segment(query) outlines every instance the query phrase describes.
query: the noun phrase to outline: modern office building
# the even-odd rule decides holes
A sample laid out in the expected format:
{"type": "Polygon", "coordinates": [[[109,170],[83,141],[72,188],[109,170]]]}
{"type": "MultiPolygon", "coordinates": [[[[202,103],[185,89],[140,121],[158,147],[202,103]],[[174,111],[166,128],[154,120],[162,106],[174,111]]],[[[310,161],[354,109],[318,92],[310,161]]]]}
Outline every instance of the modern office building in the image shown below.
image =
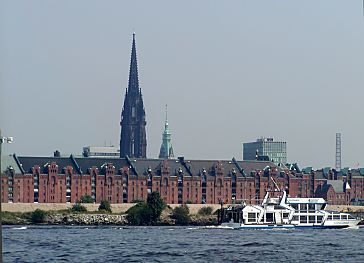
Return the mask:
{"type": "Polygon", "coordinates": [[[90,157],[109,158],[119,158],[120,156],[120,152],[118,148],[114,146],[85,146],[87,147],[83,147],[83,151],[82,153],[83,157],[90,157]]]}
{"type": "Polygon", "coordinates": [[[268,159],[276,164],[280,163],[285,164],[287,163],[287,157],[286,142],[280,141],[276,141],[272,138],[261,138],[256,140],[256,142],[243,143],[243,160],[251,160],[264,159],[268,159]]]}

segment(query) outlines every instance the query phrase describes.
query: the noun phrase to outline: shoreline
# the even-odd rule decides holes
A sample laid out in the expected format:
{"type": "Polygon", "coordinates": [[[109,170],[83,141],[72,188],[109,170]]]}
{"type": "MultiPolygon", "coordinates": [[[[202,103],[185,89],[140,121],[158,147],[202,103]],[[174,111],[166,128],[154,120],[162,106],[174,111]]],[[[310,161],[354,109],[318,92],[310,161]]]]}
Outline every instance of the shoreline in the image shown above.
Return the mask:
{"type": "MultiPolygon", "coordinates": [[[[2,226],[18,226],[20,225],[25,226],[32,225],[66,226],[214,226],[218,225],[218,219],[217,215],[200,216],[196,215],[192,215],[188,224],[177,224],[174,219],[172,219],[168,216],[164,216],[160,221],[155,224],[149,225],[135,225],[129,224],[126,218],[127,214],[85,213],[71,213],[67,214],[63,213],[56,213],[48,214],[44,222],[40,223],[34,223],[27,217],[27,213],[16,213],[6,212],[6,217],[2,216],[2,226]],[[12,218],[8,218],[10,214],[12,218]]],[[[364,219],[358,224],[360,225],[364,225],[364,219]]]]}
{"type": "MultiPolygon", "coordinates": [[[[72,204],[11,204],[7,203],[1,215],[3,225],[50,225],[101,226],[105,225],[126,226],[133,226],[128,223],[126,211],[136,204],[125,204],[111,205],[113,213],[97,211],[98,204],[82,204],[87,208],[87,212],[77,212],[69,210],[72,204]],[[33,212],[40,208],[45,215],[39,223],[34,223],[31,218],[33,212]]],[[[188,223],[182,224],[177,224],[175,219],[172,218],[172,214],[173,208],[180,205],[170,205],[163,211],[160,220],[153,226],[195,226],[218,225],[218,216],[216,212],[220,205],[202,205],[188,204],[190,210],[188,223]],[[199,215],[198,212],[202,207],[212,207],[212,213],[208,215],[199,215]]],[[[364,218],[364,211],[363,206],[328,206],[327,210],[331,210],[343,212],[350,212],[364,218]]],[[[363,220],[360,224],[364,224],[363,220]]]]}
{"type": "MultiPolygon", "coordinates": [[[[69,226],[73,225],[78,226],[101,226],[105,225],[126,226],[133,226],[129,224],[126,218],[127,214],[99,213],[77,213],[53,212],[46,215],[44,222],[38,223],[31,222],[30,213],[4,212],[2,214],[2,225],[65,225],[69,226]]],[[[164,215],[154,226],[193,226],[216,225],[218,224],[217,215],[200,216],[196,215],[191,215],[190,220],[188,224],[178,224],[168,215],[164,215]]]]}
{"type": "MultiPolygon", "coordinates": [[[[75,203],[2,203],[2,212],[31,212],[37,209],[40,209],[46,211],[52,211],[56,212],[62,210],[66,210],[72,207],[75,203]]],[[[327,205],[326,210],[330,210],[342,212],[364,212],[364,206],[342,205],[327,205]]],[[[189,208],[191,214],[197,214],[198,210],[204,207],[212,207],[213,211],[214,212],[221,207],[219,204],[186,204],[189,208]]],[[[137,203],[124,203],[122,204],[111,204],[111,208],[114,214],[121,214],[125,212],[137,203]]],[[[86,207],[88,212],[97,212],[99,204],[90,203],[82,203],[82,205],[86,207]]],[[[168,207],[174,208],[180,206],[180,204],[167,204],[168,207]]],[[[228,205],[224,205],[225,208],[228,205]]]]}

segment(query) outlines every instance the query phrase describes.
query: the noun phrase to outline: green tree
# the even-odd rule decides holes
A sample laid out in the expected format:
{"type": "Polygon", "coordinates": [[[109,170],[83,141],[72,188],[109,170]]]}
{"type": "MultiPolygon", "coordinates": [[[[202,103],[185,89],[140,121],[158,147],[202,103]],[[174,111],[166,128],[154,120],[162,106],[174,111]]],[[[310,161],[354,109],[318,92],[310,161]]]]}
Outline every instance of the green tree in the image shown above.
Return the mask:
{"type": "Polygon", "coordinates": [[[34,223],[44,223],[46,218],[47,213],[46,212],[46,211],[39,209],[37,209],[31,213],[31,222],[34,223]]]}
{"type": "Polygon", "coordinates": [[[70,210],[72,211],[70,212],[80,213],[87,212],[87,208],[80,203],[81,202],[76,202],[72,207],[70,210]]]}
{"type": "Polygon", "coordinates": [[[204,216],[211,215],[213,210],[213,208],[209,206],[205,206],[207,207],[203,207],[199,209],[198,214],[199,215],[204,216]]]}
{"type": "Polygon", "coordinates": [[[138,202],[138,203],[127,211],[127,219],[129,224],[136,225],[152,225],[157,223],[163,210],[165,209],[166,205],[162,198],[160,196],[158,192],[154,192],[147,197],[147,204],[143,201],[138,202]]]}
{"type": "Polygon", "coordinates": [[[100,203],[98,210],[101,211],[106,211],[111,213],[112,211],[110,203],[106,200],[102,200],[100,203]]]}
{"type": "Polygon", "coordinates": [[[149,208],[145,202],[140,202],[138,203],[129,209],[128,209],[126,218],[129,224],[134,225],[150,225],[151,222],[150,217],[151,219],[150,210],[149,208]]]}
{"type": "Polygon", "coordinates": [[[150,219],[152,224],[154,224],[158,221],[163,210],[165,209],[166,205],[164,201],[160,196],[159,192],[153,192],[148,196],[147,201],[147,205],[150,210],[150,219]]]}
{"type": "Polygon", "coordinates": [[[174,209],[171,217],[176,220],[176,224],[182,225],[186,225],[189,224],[190,220],[189,207],[185,204],[182,205],[175,208],[174,209]]]}
{"type": "Polygon", "coordinates": [[[94,203],[94,202],[93,198],[89,195],[85,194],[87,195],[83,195],[80,200],[80,203],[94,203]]]}

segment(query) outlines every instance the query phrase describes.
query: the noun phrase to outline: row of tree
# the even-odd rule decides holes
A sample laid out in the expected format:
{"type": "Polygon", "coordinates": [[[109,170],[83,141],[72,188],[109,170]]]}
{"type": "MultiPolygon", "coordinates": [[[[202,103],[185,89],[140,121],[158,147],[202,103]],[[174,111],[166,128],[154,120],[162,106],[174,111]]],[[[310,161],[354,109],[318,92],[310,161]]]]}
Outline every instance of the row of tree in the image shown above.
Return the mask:
{"type": "Polygon", "coordinates": [[[148,197],[146,202],[142,201],[138,201],[136,205],[130,208],[127,212],[127,219],[130,225],[152,225],[156,224],[160,217],[163,211],[166,207],[166,204],[160,196],[158,192],[152,192],[148,197]]]}
{"type": "MultiPolygon", "coordinates": [[[[81,203],[83,202],[76,202],[69,211],[77,213],[82,213],[87,212],[87,208],[81,203]]],[[[100,203],[99,208],[98,206],[98,211],[102,212],[106,212],[111,213],[112,211],[110,203],[106,200],[102,200],[100,203]]]]}
{"type": "MultiPolygon", "coordinates": [[[[136,204],[127,211],[127,220],[130,225],[155,225],[159,223],[163,210],[168,206],[160,196],[158,192],[154,192],[148,195],[147,201],[136,201],[136,204]]],[[[176,224],[181,225],[186,225],[191,222],[191,218],[189,208],[186,204],[182,205],[172,209],[171,218],[174,219],[176,224]]],[[[91,196],[86,195],[81,197],[80,201],[75,203],[69,210],[69,212],[76,213],[83,213],[87,212],[87,208],[82,204],[89,203],[94,203],[91,196]]],[[[47,214],[44,210],[37,209],[32,213],[31,218],[32,223],[44,223],[47,214]]],[[[111,206],[109,202],[105,200],[102,200],[98,208],[98,211],[104,213],[111,213],[112,211],[111,206]]],[[[212,211],[212,207],[204,207],[199,210],[198,215],[204,216],[211,215],[212,211]]]]}
{"type": "MultiPolygon", "coordinates": [[[[43,210],[39,209],[37,209],[31,213],[29,218],[32,223],[44,223],[46,220],[47,212],[43,210]]],[[[83,213],[87,212],[87,208],[79,202],[76,202],[69,210],[69,212],[76,213],[83,213]]],[[[104,200],[102,202],[101,200],[99,207],[98,206],[98,211],[102,213],[110,213],[112,212],[110,203],[108,201],[104,200]]]]}
{"type": "MultiPolygon", "coordinates": [[[[167,206],[163,200],[160,196],[158,192],[154,192],[149,195],[146,202],[142,201],[138,201],[136,205],[131,208],[127,211],[127,219],[129,224],[134,225],[153,225],[157,224],[163,211],[167,206]]],[[[171,218],[174,219],[176,224],[181,225],[187,225],[191,222],[191,218],[189,208],[186,203],[182,205],[177,207],[172,210],[171,218]]],[[[211,215],[212,211],[213,211],[212,207],[202,207],[198,212],[199,215],[204,216],[211,215]]]]}

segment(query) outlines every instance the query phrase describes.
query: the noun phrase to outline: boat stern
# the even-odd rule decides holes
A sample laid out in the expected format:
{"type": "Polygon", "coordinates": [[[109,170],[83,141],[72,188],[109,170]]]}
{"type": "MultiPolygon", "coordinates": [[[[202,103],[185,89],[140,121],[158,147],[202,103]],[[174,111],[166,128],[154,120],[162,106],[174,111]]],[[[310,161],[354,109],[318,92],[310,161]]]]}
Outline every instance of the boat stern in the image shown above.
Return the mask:
{"type": "Polygon", "coordinates": [[[333,220],[327,221],[324,223],[324,227],[333,228],[343,228],[354,227],[358,225],[361,221],[362,220],[357,219],[354,219],[350,220],[333,220]]]}
{"type": "Polygon", "coordinates": [[[240,229],[241,224],[240,223],[230,222],[223,222],[220,226],[221,228],[236,229],[240,229]]]}

